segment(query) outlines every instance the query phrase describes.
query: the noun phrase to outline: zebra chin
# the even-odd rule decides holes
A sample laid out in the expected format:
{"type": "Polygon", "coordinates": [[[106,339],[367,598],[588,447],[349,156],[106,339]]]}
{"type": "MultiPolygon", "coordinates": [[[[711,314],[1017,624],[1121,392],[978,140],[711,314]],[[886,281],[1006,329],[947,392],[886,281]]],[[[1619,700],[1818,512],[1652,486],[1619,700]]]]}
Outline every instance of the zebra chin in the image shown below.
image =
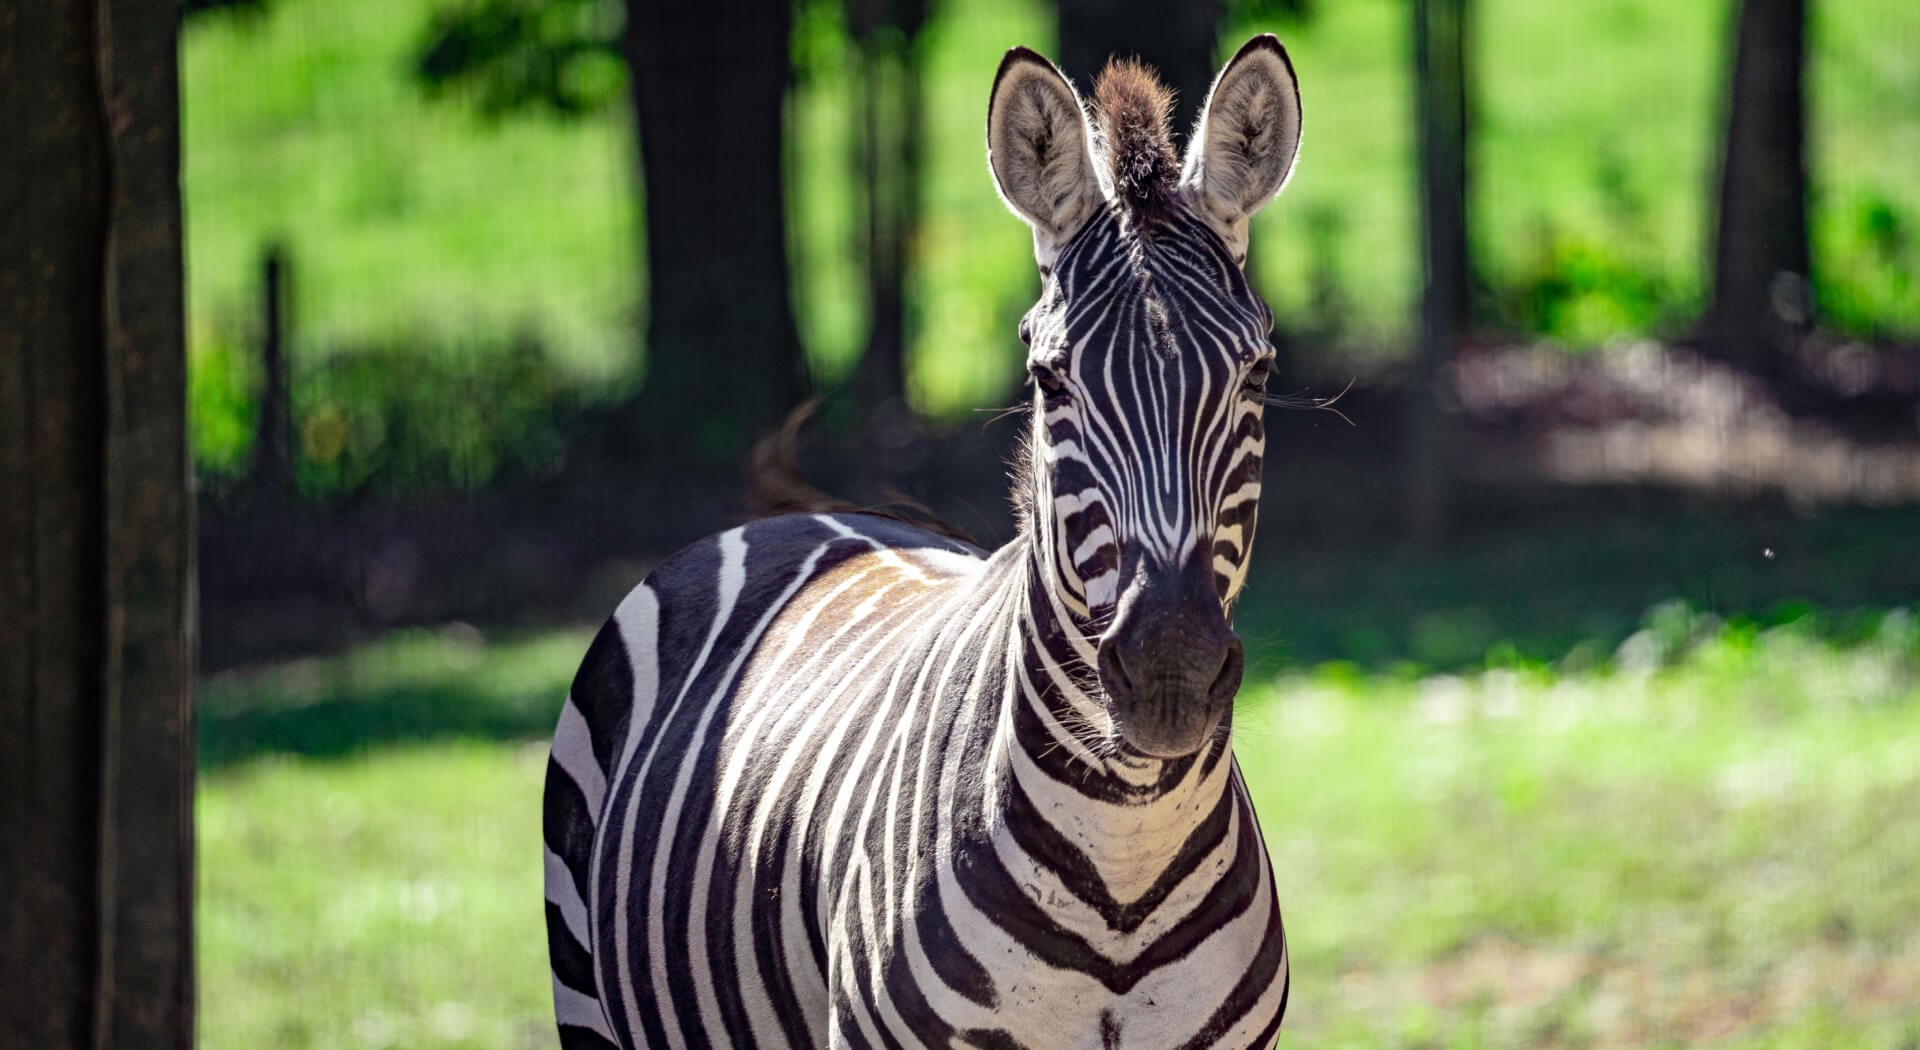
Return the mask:
{"type": "Polygon", "coordinates": [[[1216,592],[1211,566],[1196,556],[1178,569],[1136,571],[1122,595],[1114,619],[1098,646],[1097,669],[1115,719],[1118,737],[1126,747],[1152,758],[1171,759],[1189,756],[1207,746],[1228,723],[1244,669],[1243,646],[1229,625],[1216,592]]]}
{"type": "Polygon", "coordinates": [[[1221,737],[1230,725],[1233,701],[1243,674],[1242,646],[1230,633],[1227,642],[1217,648],[1200,645],[1162,647],[1158,660],[1121,661],[1119,646],[1102,646],[1100,667],[1103,686],[1112,705],[1118,739],[1125,747],[1146,757],[1167,760],[1190,757],[1221,737]],[[1157,665],[1151,677],[1138,674],[1141,664],[1157,665]]]}

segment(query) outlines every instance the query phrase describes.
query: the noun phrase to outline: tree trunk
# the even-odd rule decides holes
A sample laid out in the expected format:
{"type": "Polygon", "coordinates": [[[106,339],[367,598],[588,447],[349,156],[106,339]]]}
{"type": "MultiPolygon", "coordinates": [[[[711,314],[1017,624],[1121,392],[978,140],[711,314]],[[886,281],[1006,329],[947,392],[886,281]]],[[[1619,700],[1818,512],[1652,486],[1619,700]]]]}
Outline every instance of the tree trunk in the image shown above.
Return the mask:
{"type": "Polygon", "coordinates": [[[632,425],[643,454],[657,461],[685,462],[690,456],[710,466],[731,465],[754,439],[777,426],[806,390],[805,364],[790,301],[782,162],[784,101],[789,79],[790,0],[719,0],[692,4],[658,0],[631,0],[625,33],[645,192],[645,244],[648,282],[647,373],[632,425]]]}
{"type": "Polygon", "coordinates": [[[175,5],[118,0],[50,0],[8,8],[0,23],[0,226],[0,828],[0,883],[7,897],[0,921],[0,1045],[11,1047],[188,1047],[193,1027],[191,808],[193,765],[188,637],[191,533],[186,447],[175,5]]]}
{"type": "Polygon", "coordinates": [[[1174,4],[1154,3],[1147,0],[1058,0],[1061,65],[1083,94],[1090,94],[1094,78],[1111,57],[1137,56],[1159,70],[1162,80],[1177,91],[1176,106],[1171,120],[1177,143],[1184,143],[1199,114],[1216,70],[1216,50],[1224,6],[1221,0],[1193,0],[1174,4]]]}
{"type": "Polygon", "coordinates": [[[1465,336],[1470,322],[1472,271],[1467,220],[1469,107],[1468,0],[1414,0],[1412,37],[1420,174],[1423,277],[1418,351],[1408,395],[1408,527],[1412,540],[1434,542],[1445,530],[1448,520],[1452,468],[1450,422],[1445,406],[1448,365],[1465,336]]]}
{"type": "MultiPolygon", "coordinates": [[[[867,337],[851,390],[867,441],[888,449],[909,440],[916,429],[906,401],[906,353],[910,340],[906,293],[911,263],[909,245],[920,220],[924,117],[918,40],[928,15],[928,5],[920,0],[848,0],[847,9],[852,53],[856,66],[855,194],[864,200],[863,258],[866,274],[868,317],[867,337]]],[[[876,460],[874,465],[884,470],[890,465],[876,460]]]]}
{"type": "Polygon", "coordinates": [[[1776,368],[1794,333],[1810,322],[1812,305],[1807,207],[1808,177],[1805,156],[1805,0],[1743,0],[1735,20],[1736,42],[1726,100],[1711,297],[1703,332],[1711,344],[1750,357],[1757,351],[1768,369],[1776,368]]]}

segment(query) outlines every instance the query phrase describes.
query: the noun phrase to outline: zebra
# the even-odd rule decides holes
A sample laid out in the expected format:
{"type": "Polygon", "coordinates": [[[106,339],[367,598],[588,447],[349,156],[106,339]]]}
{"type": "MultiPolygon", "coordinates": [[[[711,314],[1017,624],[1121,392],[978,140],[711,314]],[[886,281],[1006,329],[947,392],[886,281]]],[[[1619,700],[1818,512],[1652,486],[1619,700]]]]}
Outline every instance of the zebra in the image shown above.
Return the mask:
{"type": "Polygon", "coordinates": [[[849,511],[766,517],[684,548],[648,574],[592,641],[559,715],[544,785],[545,900],[556,1019],[563,1047],[1268,1047],[1276,1040],[1290,989],[1288,951],[1268,856],[1230,744],[1231,706],[1244,666],[1229,614],[1245,582],[1260,489],[1271,314],[1243,276],[1249,221],[1287,182],[1302,125],[1295,76],[1282,44],[1265,34],[1249,41],[1218,73],[1183,162],[1170,143],[1168,90],[1139,62],[1109,63],[1089,110],[1057,67],[1024,47],[1008,51],[993,83],[987,121],[989,167],[1002,200],[1031,227],[1043,291],[1019,328],[1029,352],[1032,418],[1016,470],[1017,538],[991,552],[890,517],[849,511]]]}

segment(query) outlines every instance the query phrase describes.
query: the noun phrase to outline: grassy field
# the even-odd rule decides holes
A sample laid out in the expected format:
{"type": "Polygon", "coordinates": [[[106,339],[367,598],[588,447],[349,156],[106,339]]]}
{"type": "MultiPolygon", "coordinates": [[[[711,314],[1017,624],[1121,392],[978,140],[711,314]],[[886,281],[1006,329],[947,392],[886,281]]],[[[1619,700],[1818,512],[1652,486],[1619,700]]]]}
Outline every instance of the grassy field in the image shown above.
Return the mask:
{"type": "MultiPolygon", "coordinates": [[[[486,122],[458,103],[429,103],[408,78],[435,2],[274,0],[263,14],[202,16],[188,26],[182,49],[190,308],[197,401],[218,407],[222,390],[247,389],[246,359],[257,332],[258,265],[266,244],[285,243],[294,261],[296,352],[309,358],[360,345],[483,352],[529,337],[552,350],[586,389],[635,373],[642,294],[630,131],[620,111],[566,124],[543,116],[486,122]]],[[[1482,109],[1476,159],[1477,240],[1487,278],[1508,298],[1561,287],[1552,312],[1532,319],[1577,344],[1663,327],[1698,303],[1725,5],[1622,0],[1568,6],[1489,0],[1478,6],[1482,109]]],[[[1416,277],[1404,17],[1398,0],[1314,4],[1312,19],[1231,26],[1230,43],[1255,29],[1276,29],[1287,38],[1303,82],[1309,128],[1297,178],[1255,235],[1258,271],[1285,324],[1313,333],[1313,346],[1390,352],[1405,331],[1416,277]]],[[[927,76],[926,223],[914,242],[912,387],[923,408],[952,415],[994,399],[1016,369],[1014,322],[1033,292],[1025,233],[992,195],[979,134],[989,77],[1011,43],[1051,47],[1052,24],[1039,0],[963,0],[940,6],[920,45],[927,76]]],[[[1815,5],[1811,82],[1818,266],[1829,316],[1855,330],[1920,331],[1920,190],[1905,161],[1920,152],[1920,7],[1895,0],[1815,5]]],[[[834,5],[801,5],[792,157],[797,303],[813,359],[827,377],[847,367],[865,322],[849,250],[855,211],[847,194],[848,79],[834,5]]],[[[236,440],[235,422],[206,410],[196,422],[203,450],[236,440]]]]}
{"type": "MultiPolygon", "coordinates": [[[[1798,627],[1719,626],[1672,647],[1655,624],[1601,666],[1574,673],[1532,664],[1457,675],[1372,672],[1338,663],[1263,679],[1242,699],[1236,745],[1259,806],[1289,922],[1296,980],[1284,1045],[1375,1047],[1910,1047],[1920,1032],[1920,822],[1920,623],[1901,611],[1849,644],[1798,627]]],[[[495,645],[461,633],[404,637],[342,658],[209,682],[204,697],[213,736],[200,799],[202,1043],[205,1047],[533,1047],[549,1043],[537,821],[544,749],[518,732],[550,718],[584,634],[495,645]],[[475,722],[444,721],[402,742],[332,755],[251,753],[233,736],[237,711],[339,706],[330,716],[352,722],[357,705],[433,693],[451,705],[481,686],[475,722]]]]}
{"type": "MultiPolygon", "coordinates": [[[[1296,983],[1284,1045],[1352,1047],[1912,1047],[1920,1029],[1920,622],[1915,510],[1837,512],[1812,521],[1696,508],[1646,525],[1536,521],[1526,533],[1483,533],[1439,554],[1294,550],[1270,543],[1239,619],[1252,666],[1236,722],[1236,749],[1258,801],[1291,929],[1296,983]]],[[[344,654],[213,676],[201,688],[200,896],[202,1039],[206,1047],[505,1047],[550,1045],[537,837],[544,736],[588,636],[586,629],[494,637],[460,627],[395,634],[344,654]]]]}

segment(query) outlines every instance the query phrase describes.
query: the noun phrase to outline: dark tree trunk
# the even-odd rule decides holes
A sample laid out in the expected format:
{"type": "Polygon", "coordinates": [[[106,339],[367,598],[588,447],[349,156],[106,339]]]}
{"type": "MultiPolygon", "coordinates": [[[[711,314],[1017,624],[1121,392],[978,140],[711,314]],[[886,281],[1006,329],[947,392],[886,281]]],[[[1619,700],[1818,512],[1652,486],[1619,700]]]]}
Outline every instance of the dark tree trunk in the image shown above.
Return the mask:
{"type": "Polygon", "coordinates": [[[906,440],[913,429],[906,401],[906,350],[910,340],[906,302],[910,240],[921,216],[920,185],[922,166],[922,86],[916,44],[927,15],[927,5],[919,0],[855,0],[848,4],[852,46],[856,63],[856,100],[855,185],[865,202],[863,250],[868,298],[868,335],[853,386],[865,427],[886,446],[906,440]]]}
{"type": "Polygon", "coordinates": [[[1452,468],[1450,423],[1446,409],[1448,365],[1466,335],[1470,321],[1472,270],[1468,233],[1469,37],[1469,0],[1414,0],[1412,39],[1420,168],[1423,277],[1418,351],[1408,396],[1408,528],[1415,542],[1430,542],[1444,532],[1448,518],[1452,468]]]}
{"type": "Polygon", "coordinates": [[[1178,92],[1172,121],[1177,143],[1184,143],[1197,118],[1216,70],[1216,50],[1224,6],[1221,0],[1194,0],[1168,4],[1137,0],[1057,0],[1061,65],[1083,94],[1090,93],[1094,78],[1111,57],[1137,56],[1159,70],[1162,80],[1178,92]]]}
{"type": "Polygon", "coordinates": [[[0,276],[0,826],[6,829],[0,849],[0,1047],[188,1047],[193,1029],[191,810],[193,763],[187,635],[191,570],[185,410],[175,5],[118,0],[50,0],[8,7],[0,23],[0,276]]]}
{"type": "Polygon", "coordinates": [[[1811,321],[1810,253],[1808,235],[1804,80],[1806,0],[1744,0],[1735,19],[1735,51],[1727,90],[1711,296],[1704,332],[1711,344],[1735,353],[1764,353],[1765,368],[1775,368],[1792,335],[1811,321]]]}
{"type": "Polygon", "coordinates": [[[685,462],[689,455],[711,466],[730,465],[753,440],[776,427],[805,394],[805,364],[790,301],[782,159],[784,103],[790,72],[791,0],[713,0],[701,3],[631,0],[625,33],[644,182],[648,304],[646,380],[632,422],[643,453],[656,461],[685,462]]]}

